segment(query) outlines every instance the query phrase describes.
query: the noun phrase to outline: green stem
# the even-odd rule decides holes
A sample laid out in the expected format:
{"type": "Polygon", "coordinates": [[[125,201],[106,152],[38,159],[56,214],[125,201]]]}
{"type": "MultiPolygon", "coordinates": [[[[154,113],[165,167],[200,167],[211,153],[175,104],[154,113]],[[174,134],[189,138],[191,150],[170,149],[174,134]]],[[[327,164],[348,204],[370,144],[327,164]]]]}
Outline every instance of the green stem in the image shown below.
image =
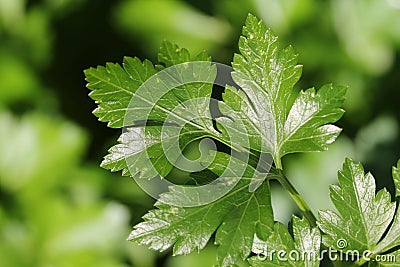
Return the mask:
{"type": "MultiPolygon", "coordinates": [[[[357,261],[356,260],[353,264],[353,266],[362,266],[368,262],[368,260],[367,260],[363,257],[357,261]]],[[[378,248],[376,248],[372,250],[370,255],[367,256],[371,259],[373,259],[382,252],[385,252],[383,251],[374,251],[378,248]]]]}
{"type": "MultiPolygon", "coordinates": [[[[290,182],[285,175],[282,170],[282,165],[280,157],[276,157],[274,161],[275,162],[276,170],[275,168],[276,173],[269,176],[275,179],[288,191],[290,195],[297,205],[312,227],[317,227],[316,221],[317,220],[311,209],[306,202],[290,182]]],[[[213,136],[214,138],[238,151],[246,151],[250,154],[250,158],[257,156],[250,151],[240,146],[237,147],[233,146],[217,136],[213,136]]]]}
{"type": "Polygon", "coordinates": [[[278,158],[277,156],[274,160],[276,168],[276,169],[283,170],[282,165],[281,159],[279,155],[278,158]]]}
{"type": "Polygon", "coordinates": [[[306,202],[291,183],[290,182],[285,175],[282,170],[280,170],[277,165],[277,174],[271,175],[270,178],[273,178],[277,180],[284,188],[288,192],[299,208],[303,214],[305,218],[309,221],[309,224],[313,227],[317,227],[317,223],[316,222],[317,220],[311,209],[306,202]]]}
{"type": "Polygon", "coordinates": [[[357,261],[353,263],[353,266],[358,267],[363,265],[367,262],[363,259],[359,260],[361,261],[357,261]]]}

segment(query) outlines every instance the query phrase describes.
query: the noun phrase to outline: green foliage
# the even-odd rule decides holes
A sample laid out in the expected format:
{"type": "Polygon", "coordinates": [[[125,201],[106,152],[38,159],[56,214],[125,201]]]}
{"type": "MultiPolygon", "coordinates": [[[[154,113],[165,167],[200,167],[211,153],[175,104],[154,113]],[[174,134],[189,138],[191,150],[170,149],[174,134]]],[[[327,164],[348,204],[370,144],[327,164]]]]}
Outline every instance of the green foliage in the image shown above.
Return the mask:
{"type": "Polygon", "coordinates": [[[254,243],[252,251],[259,255],[249,259],[252,266],[294,266],[292,267],[305,266],[315,267],[319,266],[319,255],[321,240],[321,234],[317,228],[310,229],[309,225],[306,219],[300,219],[294,215],[292,219],[293,227],[293,239],[285,225],[279,222],[275,223],[273,232],[266,241],[259,240],[254,243]],[[274,254],[280,251],[284,251],[288,253],[286,256],[287,260],[281,260],[274,254]]]}
{"type": "MultiPolygon", "coordinates": [[[[331,186],[331,199],[339,213],[321,210],[318,222],[302,196],[295,189],[285,175],[281,160],[283,156],[297,152],[319,152],[325,150],[340,135],[341,129],[333,124],[342,117],[346,87],[325,85],[318,90],[312,88],[298,92],[294,87],[300,78],[302,69],[297,63],[297,56],[291,47],[280,49],[276,37],[261,20],[250,14],[247,19],[239,43],[240,54],[234,56],[232,78],[241,89],[226,85],[219,108],[223,116],[216,118],[216,126],[212,125],[210,106],[212,87],[206,81],[174,86],[166,93],[159,93],[164,87],[163,81],[154,77],[170,67],[192,61],[212,61],[204,52],[192,58],[188,51],[168,42],[163,42],[158,58],[159,63],[155,65],[147,61],[126,57],[122,66],[111,63],[84,71],[91,97],[99,106],[93,113],[112,128],[127,127],[119,139],[120,144],[112,147],[102,163],[102,167],[138,178],[150,179],[159,175],[164,179],[170,174],[185,147],[195,140],[211,138],[250,156],[250,160],[220,152],[210,153],[216,157],[206,164],[207,169],[227,182],[238,181],[231,191],[213,202],[193,207],[179,207],[180,200],[190,199],[189,186],[181,188],[170,187],[169,192],[161,194],[155,208],[143,216],[144,221],[135,226],[128,239],[149,246],[152,250],[164,251],[172,247],[175,256],[202,250],[214,235],[217,248],[217,259],[220,266],[232,266],[243,260],[254,266],[319,266],[321,241],[327,248],[347,252],[355,250],[361,252],[370,251],[372,259],[400,245],[397,237],[400,233],[400,215],[385,188],[375,195],[375,183],[371,174],[365,174],[362,166],[350,160],[346,161],[339,175],[339,186],[331,186]],[[293,217],[292,235],[283,223],[274,222],[270,185],[270,179],[275,179],[286,189],[298,206],[305,218],[293,217]],[[309,258],[283,260],[277,257],[263,259],[258,256],[249,258],[251,252],[260,254],[268,250],[283,251],[288,255],[293,251],[300,255],[308,254],[309,258]],[[264,153],[272,155],[274,166],[268,175],[255,167],[256,161],[261,161],[264,153]],[[172,147],[173,140],[179,140],[179,151],[170,158],[165,149],[172,147]],[[262,177],[255,188],[253,182],[256,177],[262,177]],[[183,127],[177,132],[175,123],[183,127]],[[171,199],[177,205],[167,205],[171,199]],[[344,248],[339,241],[348,242],[344,248]],[[238,173],[241,168],[245,170],[242,174],[238,173]],[[197,101],[199,97],[206,100],[197,101]]],[[[397,197],[400,195],[398,166],[392,170],[397,197]]],[[[205,68],[209,81],[213,81],[216,76],[216,68],[210,64],[205,68]]],[[[203,175],[205,182],[211,179],[208,171],[191,174],[197,182],[203,175]]],[[[185,77],[192,69],[184,68],[177,73],[185,77]]],[[[382,266],[397,266],[396,263],[375,263],[382,266]]],[[[365,263],[365,259],[360,259],[355,264],[361,265],[365,263]]],[[[392,255],[400,254],[396,250],[392,255]]]]}
{"type": "Polygon", "coordinates": [[[400,160],[397,165],[397,167],[393,167],[393,178],[395,186],[396,194],[397,199],[399,196],[400,198],[400,160]]]}
{"type": "MultiPolygon", "coordinates": [[[[123,170],[124,175],[129,172],[127,163],[133,164],[134,171],[131,175],[139,174],[141,178],[152,178],[157,175],[157,171],[164,177],[171,171],[172,165],[163,152],[162,142],[167,143],[169,138],[173,143],[175,135],[183,148],[192,141],[207,136],[215,136],[219,134],[213,129],[211,119],[205,120],[200,118],[187,125],[178,133],[174,131],[172,127],[163,127],[162,124],[167,122],[166,118],[170,116],[174,119],[186,119],[182,116],[182,109],[174,109],[181,102],[188,100],[189,104],[194,109],[184,116],[189,117],[194,114],[203,114],[208,113],[209,102],[197,102],[194,98],[204,97],[211,98],[212,84],[203,83],[199,86],[195,84],[183,85],[164,95],[154,104],[152,88],[138,96],[139,103],[131,103],[132,98],[143,83],[157,72],[155,67],[148,61],[140,62],[139,58],[131,58],[125,57],[123,68],[117,64],[109,64],[105,67],[92,68],[85,71],[89,89],[94,90],[89,94],[100,106],[93,112],[102,121],[108,121],[110,127],[133,126],[124,121],[126,112],[130,108],[134,107],[138,109],[142,103],[149,103],[154,106],[150,114],[138,111],[134,113],[135,117],[133,123],[148,120],[152,121],[156,124],[148,126],[139,124],[134,127],[129,127],[120,139],[121,144],[117,145],[110,149],[110,154],[104,160],[101,166],[114,171],[123,170]],[[162,129],[167,137],[161,137],[162,129]]],[[[163,42],[159,56],[159,61],[166,67],[189,61],[210,61],[210,57],[203,53],[191,58],[187,50],[179,48],[168,42],[163,42]]],[[[208,79],[214,80],[216,73],[215,67],[210,66],[208,73],[212,73],[208,79]]],[[[176,161],[179,155],[172,155],[176,161]]],[[[158,82],[157,86],[162,87],[162,82],[158,82]]],[[[163,69],[160,64],[156,69],[163,69]]]]}
{"type": "MultiPolygon", "coordinates": [[[[329,210],[320,212],[320,219],[318,224],[321,230],[326,234],[323,238],[324,245],[344,252],[353,251],[359,251],[361,256],[364,251],[369,251],[375,256],[384,253],[400,244],[398,237],[400,233],[400,212],[396,210],[396,203],[391,202],[389,193],[384,188],[375,194],[375,184],[374,177],[369,173],[365,174],[362,165],[351,160],[347,159],[343,166],[343,170],[339,172],[339,186],[335,185],[331,186],[331,199],[339,213],[339,214],[329,210]],[[339,240],[344,240],[345,246],[339,242],[339,240]],[[387,230],[391,222],[391,227],[387,230]]],[[[394,179],[398,179],[398,171],[394,167],[393,174],[394,179]]],[[[395,181],[396,187],[398,189],[398,181],[395,181]]]]}
{"type": "MultiPolygon", "coordinates": [[[[295,95],[293,87],[301,75],[301,66],[297,64],[297,58],[291,46],[281,51],[278,48],[277,37],[268,30],[264,23],[250,14],[243,29],[243,35],[238,42],[241,55],[235,55],[232,65],[235,71],[232,75],[233,79],[244,91],[239,91],[231,87],[227,87],[224,97],[224,102],[238,113],[235,117],[240,118],[240,122],[246,126],[245,132],[239,124],[228,119],[223,119],[219,121],[225,128],[236,129],[235,133],[239,135],[250,135],[250,148],[260,151],[271,153],[278,168],[281,168],[280,160],[284,155],[295,152],[316,151],[324,150],[328,144],[332,143],[340,133],[340,128],[327,123],[334,123],[344,114],[340,107],[344,100],[345,88],[328,85],[324,86],[319,90],[309,89],[299,93],[292,104],[291,96],[295,95]]],[[[229,114],[225,109],[221,108],[223,113],[229,114]]],[[[247,140],[247,136],[243,136],[242,140],[247,140]]]]}
{"type": "MultiPolygon", "coordinates": [[[[345,90],[340,87],[324,86],[317,92],[313,89],[302,92],[290,103],[291,98],[294,94],[293,87],[300,77],[301,69],[296,63],[296,57],[291,47],[279,52],[276,38],[261,21],[249,14],[239,45],[242,55],[235,55],[233,78],[245,91],[238,91],[232,87],[227,87],[223,101],[238,113],[233,118],[240,118],[240,123],[222,118],[218,119],[219,129],[223,131],[222,140],[229,141],[229,128],[234,134],[250,136],[250,149],[271,153],[279,166],[282,156],[288,153],[303,151],[319,151],[335,140],[340,131],[337,127],[326,123],[335,122],[344,112],[339,108],[342,103],[345,90]],[[241,125],[245,125],[246,129],[240,129],[241,125]]],[[[174,254],[187,254],[206,245],[212,234],[216,231],[216,243],[220,245],[218,251],[218,259],[222,266],[232,265],[239,259],[245,260],[250,254],[254,236],[258,228],[258,235],[266,239],[273,228],[273,215],[268,181],[252,193],[248,191],[250,181],[258,171],[247,165],[246,170],[231,192],[214,202],[199,207],[185,208],[163,205],[163,198],[170,198],[178,192],[172,191],[161,196],[160,202],[156,205],[157,209],[144,216],[145,222],[139,224],[131,234],[130,239],[149,246],[153,249],[162,251],[174,245],[174,254]]],[[[206,84],[191,84],[178,87],[167,93],[155,102],[150,91],[140,100],[154,104],[153,112],[146,117],[138,110],[135,117],[137,121],[150,120],[156,125],[137,125],[129,128],[120,138],[121,144],[114,146],[101,165],[114,171],[122,170],[125,175],[133,167],[133,175],[139,174],[141,178],[151,178],[157,175],[154,169],[145,166],[153,165],[161,176],[166,176],[172,168],[172,163],[163,155],[160,124],[165,123],[168,115],[176,113],[174,108],[181,101],[189,101],[197,97],[211,97],[211,86],[206,84]]],[[[123,68],[117,64],[109,64],[85,71],[91,96],[100,105],[93,113],[103,121],[108,121],[110,127],[124,127],[124,119],[132,98],[140,86],[157,71],[148,61],[141,63],[138,59],[125,58],[123,68]]],[[[185,146],[194,139],[208,136],[221,138],[212,127],[211,121],[201,120],[187,126],[180,132],[179,141],[185,146]]],[[[164,41],[158,60],[166,67],[189,61],[191,58],[188,52],[164,41]]],[[[219,176],[227,169],[230,178],[237,176],[235,172],[239,163],[239,159],[233,159],[233,166],[227,166],[231,156],[219,153],[208,168],[219,176]]],[[[197,105],[189,105],[195,113],[203,114],[208,112],[208,103],[197,105]]],[[[203,53],[191,60],[209,60],[209,58],[203,53]]],[[[215,77],[215,70],[210,66],[211,79],[215,77]]],[[[222,113],[228,113],[228,109],[220,104],[222,113]]],[[[139,103],[133,107],[141,107],[139,103]]],[[[276,230],[281,232],[279,225],[276,230]]],[[[180,118],[178,112],[175,117],[180,118]]]]}
{"type": "MultiPolygon", "coordinates": [[[[388,167],[398,159],[399,127],[398,91],[400,62],[396,57],[400,50],[399,3],[395,0],[326,0],[224,0],[212,1],[170,0],[166,1],[152,0],[97,1],[93,0],[0,0],[0,146],[2,150],[0,157],[0,266],[12,267],[49,266],[153,267],[157,266],[180,267],[216,266],[217,247],[212,236],[208,245],[198,253],[182,256],[170,257],[170,253],[158,253],[136,244],[123,242],[129,231],[128,222],[135,225],[151,206],[154,201],[129,179],[121,179],[96,167],[100,156],[114,140],[109,140],[111,132],[90,117],[89,111],[93,106],[82,87],[81,68],[102,62],[119,60],[121,53],[135,54],[140,58],[151,58],[153,62],[162,40],[166,38],[194,53],[206,49],[216,62],[231,62],[233,51],[238,52],[236,42],[248,12],[256,14],[278,35],[281,44],[295,44],[299,62],[304,65],[302,78],[295,86],[295,91],[315,85],[317,89],[327,82],[350,85],[345,102],[346,115],[339,125],[346,125],[345,130],[338,140],[329,147],[329,153],[305,153],[286,156],[283,160],[284,172],[314,211],[321,209],[334,209],[327,196],[329,192],[328,184],[336,182],[336,172],[346,155],[359,160],[379,178],[376,184],[390,186],[395,179],[397,202],[399,197],[398,174],[391,178],[388,167]]],[[[299,215],[301,211],[279,184],[272,182],[270,187],[275,221],[288,222],[293,213],[299,215]]],[[[166,179],[180,180],[184,183],[202,185],[218,177],[209,170],[189,175],[173,167],[166,179]]],[[[187,140],[180,135],[183,155],[195,155],[201,139],[184,146],[187,140]]],[[[168,173],[170,164],[163,168],[153,159],[152,164],[168,173]]],[[[151,148],[153,156],[158,155],[160,147],[155,145],[151,148]]],[[[142,136],[158,129],[142,128],[142,136]]],[[[397,264],[381,262],[369,265],[392,266],[397,264]]],[[[128,166],[122,158],[117,164],[122,169],[128,166]]],[[[266,237],[254,237],[253,242],[265,242],[266,237]]],[[[179,193],[165,195],[179,200],[179,193]]],[[[111,153],[108,162],[112,168],[111,154],[118,158],[118,153],[111,153]]],[[[105,101],[110,105],[117,105],[122,97],[115,102],[105,101]]],[[[335,262],[334,266],[348,266],[348,264],[335,262]]],[[[187,127],[187,136],[193,135],[191,128],[187,127]]],[[[116,150],[123,154],[124,148],[116,146],[116,150]]],[[[238,266],[248,266],[246,262],[237,262],[238,266]]],[[[121,142],[128,148],[133,142],[121,142]]],[[[321,266],[333,267],[324,261],[321,266]]],[[[161,69],[157,65],[153,68],[157,72],[161,69]]],[[[186,58],[187,52],[183,52],[182,59],[186,58]]],[[[296,92],[289,103],[293,104],[296,92]]],[[[257,151],[251,156],[257,159],[257,151]]],[[[139,172],[143,170],[138,161],[139,172]]]]}
{"type": "Polygon", "coordinates": [[[93,266],[110,267],[121,266],[118,258],[113,256],[125,247],[118,241],[123,239],[128,222],[128,210],[117,202],[107,203],[101,197],[101,192],[105,191],[107,184],[104,174],[92,165],[82,166],[80,160],[87,145],[87,137],[84,131],[72,123],[40,114],[25,115],[20,119],[3,111],[0,115],[0,146],[5,157],[0,157],[0,195],[10,197],[0,203],[0,265],[9,267],[52,266],[70,267],[77,266],[93,266]]]}
{"type": "Polygon", "coordinates": [[[156,73],[152,64],[148,61],[141,62],[138,58],[125,58],[123,66],[125,66],[123,70],[120,65],[110,63],[105,67],[100,66],[96,68],[92,68],[85,71],[86,78],[89,83],[88,83],[87,87],[94,91],[90,93],[90,97],[99,105],[93,113],[101,120],[99,121],[108,122],[108,127],[122,127],[123,123],[124,115],[134,92],[138,89],[141,84],[155,73],[156,73]]]}
{"type": "MultiPolygon", "coordinates": [[[[293,87],[300,77],[301,67],[296,64],[296,56],[290,47],[282,51],[278,50],[277,39],[265,25],[249,14],[239,45],[242,55],[236,55],[233,64],[234,69],[233,80],[242,87],[243,92],[228,86],[223,98],[226,105],[220,105],[221,112],[230,116],[234,115],[234,122],[225,117],[218,119],[223,140],[229,142],[231,133],[237,135],[239,140],[250,140],[250,149],[271,153],[278,167],[281,168],[281,157],[288,153],[308,151],[320,151],[335,140],[340,132],[339,128],[328,123],[336,122],[344,112],[339,108],[344,100],[345,88],[326,85],[319,90],[309,89],[301,92],[291,104],[291,98],[294,93],[293,87]],[[234,109],[235,115],[229,111],[234,109]]],[[[110,127],[131,126],[123,124],[128,105],[137,106],[129,102],[144,81],[155,74],[155,69],[148,60],[142,63],[136,58],[125,58],[123,68],[117,64],[108,63],[106,67],[91,68],[85,71],[88,87],[93,91],[89,94],[100,106],[93,112],[102,121],[108,121],[110,127]]],[[[156,170],[165,177],[173,167],[163,154],[161,147],[161,125],[130,129],[120,139],[121,144],[112,148],[102,164],[105,168],[115,171],[122,170],[127,173],[126,162],[131,162],[134,168],[143,170],[140,177],[151,178],[157,175],[156,170]],[[150,163],[147,159],[147,151],[155,168],[142,168],[150,163]],[[134,142],[143,144],[131,146],[134,142]]],[[[148,116],[141,115],[138,110],[135,114],[136,120],[150,120],[165,124],[165,117],[177,111],[172,109],[182,101],[186,101],[198,97],[211,97],[211,86],[206,84],[198,85],[185,85],[169,92],[155,104],[150,91],[141,100],[154,105],[154,111],[148,116]]],[[[159,61],[167,67],[191,60],[196,61],[211,60],[203,53],[191,59],[188,52],[164,41],[159,56],[159,61]]],[[[212,128],[211,121],[202,120],[181,130],[180,141],[184,148],[191,140],[209,136],[220,139],[217,132],[212,128]]],[[[195,109],[188,111],[199,114],[207,113],[208,103],[194,104],[195,109]]],[[[216,73],[211,66],[209,72],[216,73]]],[[[175,119],[181,115],[176,114],[175,119]]]]}
{"type": "MultiPolygon", "coordinates": [[[[268,183],[264,184],[254,192],[249,192],[248,188],[252,178],[258,172],[252,167],[248,165],[239,183],[227,194],[214,202],[206,205],[190,208],[184,208],[169,206],[160,202],[156,203],[157,210],[151,211],[143,217],[145,222],[138,224],[130,236],[131,240],[147,245],[153,249],[163,251],[174,245],[174,255],[186,254],[203,249],[214,232],[216,232],[216,243],[220,245],[218,249],[218,260],[222,266],[228,266],[233,264],[239,259],[245,260],[250,254],[253,242],[254,234],[258,231],[260,236],[268,236],[273,226],[273,217],[268,183]]],[[[218,175],[226,171],[229,156],[223,153],[219,153],[208,168],[218,175]]],[[[243,166],[244,162],[234,159],[228,170],[227,179],[235,178],[237,169],[243,166]]],[[[161,201],[168,196],[163,195],[161,201]]]]}

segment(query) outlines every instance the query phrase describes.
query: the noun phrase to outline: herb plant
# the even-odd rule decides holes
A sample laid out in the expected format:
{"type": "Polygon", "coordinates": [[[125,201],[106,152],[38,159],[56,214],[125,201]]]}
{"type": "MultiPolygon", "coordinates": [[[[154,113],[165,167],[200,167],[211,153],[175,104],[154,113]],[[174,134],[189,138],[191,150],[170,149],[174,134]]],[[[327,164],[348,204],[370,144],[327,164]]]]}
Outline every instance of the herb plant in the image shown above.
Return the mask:
{"type": "MultiPolygon", "coordinates": [[[[197,185],[174,187],[160,195],[155,207],[143,217],[144,221],[135,226],[128,239],[162,252],[172,247],[174,255],[188,254],[203,249],[213,236],[218,247],[216,258],[221,266],[232,266],[243,260],[254,266],[320,266],[322,251],[334,251],[335,259],[325,257],[325,261],[337,266],[400,266],[400,212],[397,208],[400,194],[400,162],[393,170],[393,179],[396,190],[396,202],[392,202],[391,196],[385,189],[375,192],[375,180],[371,174],[365,174],[362,165],[347,158],[338,176],[339,185],[331,185],[330,198],[338,211],[320,211],[318,220],[285,174],[281,159],[288,154],[298,152],[316,152],[326,150],[342,130],[333,124],[345,113],[341,107],[345,98],[346,87],[328,84],[317,90],[312,88],[298,92],[293,87],[301,77],[302,67],[297,64],[297,56],[290,46],[284,49],[279,49],[277,37],[256,17],[249,15],[239,41],[240,54],[234,54],[232,78],[236,86],[227,84],[221,99],[218,103],[219,117],[211,118],[212,83],[203,82],[177,84],[170,90],[155,97],[164,85],[157,79],[149,86],[143,86],[155,75],[171,67],[192,62],[206,62],[207,81],[215,79],[217,72],[208,55],[204,52],[192,57],[188,51],[168,42],[163,43],[158,57],[159,63],[155,66],[149,61],[126,57],[122,66],[112,63],[85,71],[91,98],[99,105],[93,113],[111,128],[124,128],[118,144],[111,148],[101,166],[140,179],[152,179],[158,175],[166,179],[179,159],[180,153],[169,155],[167,150],[175,144],[170,140],[177,138],[181,153],[194,140],[214,139],[220,145],[218,151],[212,151],[200,161],[207,167],[190,175],[197,185]],[[271,203],[270,180],[277,180],[289,193],[303,214],[303,220],[294,215],[289,228],[280,222],[275,222],[271,203]],[[222,177],[235,181],[230,191],[215,200],[191,206],[178,204],[193,196],[188,189],[222,177]],[[269,167],[265,155],[270,155],[274,164],[269,167]],[[130,124],[125,120],[129,112],[134,118],[130,124]],[[293,255],[307,255],[311,257],[293,257],[293,255]],[[273,251],[282,253],[273,256],[273,251]]],[[[186,70],[181,69],[178,74],[184,76],[186,70]]]]}

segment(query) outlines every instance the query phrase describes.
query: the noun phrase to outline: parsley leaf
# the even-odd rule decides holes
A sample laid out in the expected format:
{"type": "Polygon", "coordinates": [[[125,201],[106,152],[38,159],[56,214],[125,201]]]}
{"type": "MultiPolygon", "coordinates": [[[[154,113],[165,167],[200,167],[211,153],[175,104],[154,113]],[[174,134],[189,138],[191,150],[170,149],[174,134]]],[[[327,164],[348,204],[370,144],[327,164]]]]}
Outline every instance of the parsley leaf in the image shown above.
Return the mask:
{"type": "Polygon", "coordinates": [[[293,239],[285,226],[279,222],[275,223],[273,232],[266,242],[256,238],[252,251],[258,255],[248,259],[252,266],[258,267],[267,266],[280,266],[301,267],[299,266],[315,267],[319,266],[319,255],[321,239],[321,236],[318,228],[310,228],[306,218],[300,219],[294,215],[292,220],[293,228],[293,239]]]}
{"type": "MultiPolygon", "coordinates": [[[[174,153],[173,148],[178,147],[179,152],[192,141],[204,137],[210,137],[220,135],[213,127],[209,107],[209,101],[212,91],[212,83],[216,76],[216,67],[210,64],[200,71],[207,76],[202,80],[210,81],[186,84],[172,88],[163,94],[159,92],[165,85],[163,80],[156,77],[157,71],[170,66],[191,61],[210,61],[210,57],[203,52],[192,58],[188,51],[168,42],[163,42],[159,55],[159,60],[163,65],[154,66],[147,60],[142,63],[138,58],[125,57],[123,66],[108,63],[105,67],[90,68],[84,72],[88,83],[87,87],[93,91],[89,95],[100,105],[93,113],[102,121],[108,121],[110,127],[119,127],[128,126],[119,139],[119,143],[110,149],[101,166],[112,171],[122,170],[123,175],[137,175],[141,178],[153,178],[158,174],[164,177],[169,173],[181,153],[174,153]],[[159,93],[159,100],[154,96],[159,93]],[[150,83],[146,86],[142,86],[146,82],[150,83]],[[181,124],[176,126],[176,122],[181,124]]],[[[183,67],[171,71],[177,77],[194,75],[192,68],[180,73],[183,67]]],[[[170,73],[164,73],[164,77],[170,73]]]]}
{"type": "MultiPolygon", "coordinates": [[[[293,88],[301,76],[301,66],[297,64],[297,56],[291,47],[279,51],[276,36],[256,17],[249,15],[239,42],[240,53],[234,57],[232,78],[242,89],[226,86],[219,108],[223,116],[217,118],[216,129],[213,124],[210,110],[212,87],[218,70],[205,53],[192,57],[188,51],[168,42],[163,43],[158,57],[159,65],[154,65],[147,61],[126,57],[122,66],[109,63],[104,67],[91,68],[85,71],[91,98],[99,105],[93,113],[112,128],[124,128],[118,144],[112,147],[102,163],[104,168],[141,178],[166,177],[177,163],[182,151],[190,142],[209,137],[231,147],[233,151],[245,152],[246,156],[250,155],[252,164],[256,161],[264,162],[263,155],[272,154],[277,169],[282,169],[280,158],[289,153],[324,150],[340,133],[341,129],[333,125],[343,114],[342,106],[346,88],[327,85],[318,90],[311,88],[296,94],[293,88]],[[189,61],[201,61],[201,73],[194,71],[189,61]],[[188,76],[194,78],[191,83],[180,83],[188,76]]],[[[253,167],[248,163],[218,151],[207,168],[222,179],[222,185],[232,184],[234,188],[214,202],[196,203],[202,206],[181,207],[185,199],[191,200],[199,195],[189,193],[191,186],[170,187],[169,192],[161,194],[155,209],[146,214],[143,222],[136,225],[129,239],[148,246],[153,249],[162,251],[172,247],[176,255],[189,253],[203,248],[214,234],[218,249],[218,260],[221,266],[231,266],[240,259],[248,259],[256,236],[266,241],[273,247],[287,249],[292,248],[300,252],[318,251],[320,234],[317,229],[310,229],[305,220],[293,218],[294,241],[283,224],[274,223],[269,183],[263,166],[253,167]]],[[[319,262],[304,260],[304,265],[315,266],[319,262]]],[[[194,177],[200,184],[211,179],[194,177]]],[[[266,263],[253,261],[254,265],[266,263]]],[[[294,266],[292,261],[288,266],[294,266]]]]}
{"type": "Polygon", "coordinates": [[[88,87],[93,91],[89,94],[100,106],[93,112],[102,121],[108,121],[110,127],[132,126],[139,122],[153,121],[159,123],[149,132],[145,126],[120,138],[121,144],[111,149],[101,166],[114,171],[122,169],[124,174],[128,173],[127,169],[131,166],[124,163],[124,158],[132,158],[133,169],[138,163],[145,164],[142,155],[152,150],[156,154],[148,153],[152,166],[147,163],[147,171],[139,172],[142,178],[151,178],[158,172],[163,177],[171,170],[172,164],[178,157],[177,153],[171,153],[169,161],[164,153],[160,153],[161,125],[168,123],[186,124],[183,131],[188,136],[186,141],[174,127],[164,127],[167,138],[172,143],[162,147],[173,147],[175,140],[181,139],[179,146],[182,150],[187,145],[187,141],[210,136],[226,143],[232,141],[230,137],[235,134],[236,148],[245,147],[263,152],[271,153],[277,167],[281,168],[280,158],[289,153],[309,151],[320,151],[335,140],[341,129],[331,124],[339,119],[344,112],[340,107],[344,100],[346,88],[327,85],[317,91],[312,88],[295,95],[293,87],[301,76],[301,66],[297,64],[297,56],[291,47],[279,51],[277,37],[273,35],[263,22],[250,14],[247,19],[239,45],[241,54],[234,57],[232,78],[244,90],[238,90],[231,86],[227,86],[219,109],[227,116],[218,118],[217,126],[222,135],[214,129],[210,118],[209,103],[207,99],[211,97],[212,84],[216,76],[216,67],[211,65],[203,72],[209,75],[207,79],[210,83],[195,83],[178,86],[157,99],[158,90],[154,88],[163,88],[163,81],[154,80],[151,86],[140,86],[163,68],[191,61],[211,61],[204,52],[192,58],[188,51],[164,41],[159,54],[159,62],[164,65],[155,67],[148,61],[141,62],[138,58],[125,58],[123,66],[109,63],[104,67],[91,68],[85,71],[88,87]],[[150,141],[139,145],[137,149],[124,155],[129,144],[125,140],[138,142],[143,136],[150,141]],[[137,93],[138,88],[142,88],[141,93],[137,93]],[[145,113],[151,108],[150,114],[145,113]],[[185,102],[184,109],[181,102],[185,102]]]}
{"type": "Polygon", "coordinates": [[[92,112],[103,122],[108,122],[108,127],[117,128],[123,127],[125,113],[133,95],[143,83],[157,72],[151,62],[146,59],[143,63],[137,58],[124,57],[123,68],[119,64],[107,63],[105,68],[103,65],[96,68],[90,68],[84,71],[86,78],[88,82],[87,86],[91,91],[89,95],[99,106],[92,112]]]}
{"type": "Polygon", "coordinates": [[[243,35],[239,41],[239,47],[241,54],[236,54],[232,65],[235,70],[232,74],[233,79],[243,90],[238,90],[233,87],[227,87],[223,97],[226,106],[221,103],[220,108],[222,112],[236,119],[221,118],[217,121],[226,129],[230,129],[245,140],[249,135],[251,148],[259,151],[271,153],[278,168],[280,168],[280,158],[289,153],[311,151],[320,151],[326,149],[327,145],[333,142],[342,130],[328,123],[336,122],[345,112],[340,108],[344,100],[346,88],[329,85],[324,86],[318,91],[312,88],[301,92],[295,97],[294,104],[290,101],[294,93],[293,87],[301,76],[301,66],[297,64],[297,56],[290,46],[282,51],[278,49],[278,38],[267,28],[263,22],[250,14],[243,29],[243,35]],[[233,114],[227,111],[231,109],[236,110],[233,114]]]}
{"type": "MultiPolygon", "coordinates": [[[[347,158],[338,176],[339,185],[332,185],[330,189],[330,198],[337,209],[339,213],[334,212],[329,210],[325,211],[320,211],[320,219],[318,223],[319,227],[326,235],[323,236],[323,243],[327,246],[344,252],[348,252],[354,250],[359,251],[361,255],[368,250],[372,253],[371,257],[382,254],[395,247],[400,245],[400,241],[398,237],[400,234],[400,210],[398,209],[395,217],[396,203],[391,202],[391,197],[385,188],[375,194],[376,187],[374,177],[369,173],[365,174],[362,165],[347,158]],[[344,241],[345,247],[340,241],[344,241]],[[389,224],[392,223],[388,231],[389,224]]],[[[393,168],[393,178],[398,179],[398,168],[393,168]]],[[[395,186],[398,188],[398,181],[395,186]]],[[[400,257],[396,260],[400,261],[400,257]]]]}
{"type": "MultiPolygon", "coordinates": [[[[220,245],[217,252],[220,266],[229,266],[233,264],[239,259],[246,259],[250,254],[255,233],[264,237],[270,234],[274,224],[269,184],[264,182],[255,192],[249,192],[248,188],[251,180],[259,172],[248,164],[242,178],[230,192],[221,198],[207,205],[185,208],[170,206],[157,201],[155,206],[159,209],[151,211],[144,216],[144,222],[138,224],[132,232],[129,239],[138,243],[148,245],[151,249],[162,251],[174,246],[174,255],[187,254],[204,247],[214,232],[216,232],[215,242],[220,245]]],[[[219,176],[229,167],[228,173],[235,177],[236,170],[242,168],[245,163],[226,154],[218,152],[214,160],[208,168],[219,176]],[[232,164],[226,164],[232,159],[232,164]]]]}
{"type": "Polygon", "coordinates": [[[397,198],[399,198],[400,196],[400,159],[397,164],[397,167],[393,167],[393,176],[395,187],[396,193],[395,193],[397,198]]]}

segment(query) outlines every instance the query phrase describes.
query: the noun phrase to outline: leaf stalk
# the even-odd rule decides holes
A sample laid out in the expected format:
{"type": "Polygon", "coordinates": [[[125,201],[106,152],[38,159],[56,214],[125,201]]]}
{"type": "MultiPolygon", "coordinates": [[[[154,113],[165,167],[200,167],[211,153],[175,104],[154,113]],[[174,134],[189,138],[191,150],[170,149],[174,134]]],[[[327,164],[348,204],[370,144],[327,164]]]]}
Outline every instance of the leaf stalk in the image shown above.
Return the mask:
{"type": "Polygon", "coordinates": [[[290,195],[297,205],[301,211],[303,215],[308,221],[311,227],[317,227],[317,223],[316,222],[317,220],[311,209],[304,199],[298,192],[288,179],[282,170],[278,169],[276,169],[276,173],[269,175],[270,179],[274,179],[277,180],[290,195]]]}

